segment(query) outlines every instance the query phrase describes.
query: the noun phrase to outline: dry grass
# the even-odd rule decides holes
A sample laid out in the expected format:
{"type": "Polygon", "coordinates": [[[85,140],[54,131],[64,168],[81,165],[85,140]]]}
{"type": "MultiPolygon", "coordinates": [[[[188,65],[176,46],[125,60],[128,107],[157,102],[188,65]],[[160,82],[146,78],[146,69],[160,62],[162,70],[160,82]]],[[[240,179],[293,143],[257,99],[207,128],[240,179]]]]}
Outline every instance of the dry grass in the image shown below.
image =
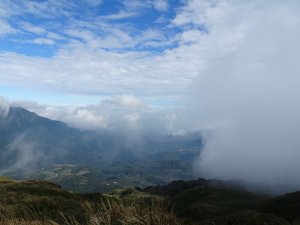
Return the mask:
{"type": "Polygon", "coordinates": [[[0,205],[0,224],[3,225],[59,225],[53,221],[44,219],[39,216],[39,212],[36,212],[31,209],[30,210],[30,206],[27,207],[22,205],[8,206],[10,205],[6,206],[0,205]]]}
{"type": "Polygon", "coordinates": [[[94,206],[87,202],[83,203],[84,213],[86,218],[86,222],[79,222],[71,215],[66,215],[62,212],[58,213],[64,222],[60,223],[55,222],[52,220],[41,217],[39,212],[35,212],[21,205],[16,211],[16,207],[6,208],[3,211],[3,206],[1,207],[0,224],[5,225],[78,225],[84,224],[89,225],[182,225],[183,223],[170,211],[170,207],[165,207],[161,201],[153,201],[150,205],[145,203],[137,202],[126,203],[120,200],[104,199],[98,206],[94,206]]]}
{"type": "MultiPolygon", "coordinates": [[[[140,202],[136,202],[126,203],[119,201],[114,201],[106,199],[107,200],[103,200],[97,212],[90,213],[91,216],[89,221],[91,225],[181,225],[182,223],[176,217],[168,207],[164,206],[163,201],[152,201],[151,205],[147,205],[140,202]]],[[[88,211],[90,211],[93,209],[89,206],[88,211]]]]}
{"type": "Polygon", "coordinates": [[[163,200],[159,198],[143,194],[130,189],[117,192],[105,195],[95,194],[78,194],[68,192],[51,183],[44,181],[27,181],[17,182],[5,178],[1,178],[0,183],[0,224],[3,225],[181,225],[181,223],[172,212],[172,208],[163,200]]]}

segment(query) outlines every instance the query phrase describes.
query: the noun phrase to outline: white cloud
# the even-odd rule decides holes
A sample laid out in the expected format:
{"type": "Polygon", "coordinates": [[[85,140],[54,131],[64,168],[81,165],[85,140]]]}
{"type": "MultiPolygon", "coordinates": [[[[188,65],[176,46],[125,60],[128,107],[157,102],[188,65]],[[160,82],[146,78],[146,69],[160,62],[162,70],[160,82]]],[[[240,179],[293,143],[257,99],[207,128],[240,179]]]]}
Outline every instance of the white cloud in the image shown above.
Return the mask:
{"type": "Polygon", "coordinates": [[[18,31],[12,27],[9,23],[4,20],[1,20],[0,18],[0,36],[10,34],[15,33],[18,31]]]}
{"type": "Polygon", "coordinates": [[[210,134],[205,148],[197,167],[200,175],[212,178],[233,179],[237,178],[254,184],[267,185],[275,191],[289,191],[298,190],[300,186],[299,175],[300,146],[298,141],[300,104],[298,100],[300,95],[298,85],[300,81],[298,74],[300,70],[298,60],[300,50],[298,45],[300,20],[299,12],[300,8],[299,1],[271,1],[246,1],[232,0],[228,1],[191,1],[180,11],[173,23],[186,29],[205,26],[207,31],[198,42],[193,42],[192,47],[201,46],[198,58],[206,60],[191,88],[191,104],[188,116],[191,121],[189,126],[207,130],[210,134]]]}
{"type": "Polygon", "coordinates": [[[227,1],[221,0],[222,1],[214,0],[210,1],[206,0],[201,1],[195,0],[188,0],[184,6],[179,11],[173,21],[174,24],[178,26],[182,26],[188,24],[206,25],[206,26],[211,24],[213,22],[222,22],[218,19],[221,18],[222,14],[227,12],[227,7],[229,7],[229,5],[227,1]]]}
{"type": "Polygon", "coordinates": [[[21,10],[20,8],[20,13],[32,14],[38,17],[45,18],[54,18],[58,16],[69,16],[72,14],[71,11],[72,8],[75,8],[76,5],[71,1],[63,0],[57,1],[59,0],[50,0],[41,2],[33,1],[26,1],[22,0],[22,1],[16,4],[21,7],[23,8],[21,10]]]}
{"type": "Polygon", "coordinates": [[[111,14],[106,16],[102,16],[99,18],[110,20],[119,20],[129,18],[136,17],[140,14],[138,12],[132,11],[126,11],[123,10],[119,11],[119,12],[115,14],[111,14]]]}
{"type": "Polygon", "coordinates": [[[42,34],[46,32],[45,28],[39,26],[35,26],[35,25],[28,23],[24,22],[21,24],[21,28],[26,31],[37,34],[42,34]]]}
{"type": "MultiPolygon", "coordinates": [[[[96,49],[101,48],[114,50],[112,49],[118,49],[136,46],[137,42],[134,38],[130,36],[130,34],[117,27],[110,27],[104,26],[102,27],[104,35],[103,36],[99,36],[91,29],[77,27],[70,29],[65,30],[64,33],[69,36],[73,38],[79,38],[81,41],[81,43],[86,45],[90,48],[96,49]]],[[[74,47],[78,47],[78,44],[77,46],[74,47]]]]}
{"type": "Polygon", "coordinates": [[[47,38],[57,40],[66,40],[66,37],[63,36],[59,34],[52,32],[48,32],[47,34],[47,38]]]}
{"type": "Polygon", "coordinates": [[[159,11],[167,11],[169,7],[168,0],[154,0],[153,3],[154,8],[159,11]]]}
{"type": "MultiPolygon", "coordinates": [[[[101,48],[110,51],[119,50],[117,51],[129,52],[128,48],[130,48],[132,52],[139,53],[139,49],[145,49],[146,47],[153,46],[163,48],[174,45],[176,41],[173,36],[168,36],[166,31],[160,29],[150,28],[139,30],[134,27],[126,25],[119,23],[114,24],[113,26],[108,22],[103,22],[102,17],[96,19],[96,22],[86,24],[85,22],[76,20],[77,21],[72,21],[72,26],[64,30],[63,29],[63,33],[70,38],[69,41],[75,43],[75,44],[70,47],[74,48],[78,48],[78,43],[87,45],[87,47],[95,49],[101,48]]],[[[142,51],[141,55],[145,54],[142,51]]]]}
{"type": "Polygon", "coordinates": [[[70,16],[71,14],[70,10],[75,8],[73,7],[77,6],[71,1],[63,0],[49,0],[45,1],[19,0],[2,0],[0,3],[0,16],[7,18],[14,16],[24,15],[25,14],[37,17],[44,18],[54,18],[60,16],[70,16]]]}
{"type": "Polygon", "coordinates": [[[8,0],[4,0],[0,1],[0,17],[5,18],[7,18],[19,12],[20,8],[19,6],[12,1],[8,0]]]}
{"type": "Polygon", "coordinates": [[[107,129],[115,132],[127,134],[140,133],[139,135],[149,132],[162,132],[173,133],[177,132],[178,126],[175,114],[168,111],[160,111],[153,108],[148,105],[141,99],[134,96],[126,95],[119,96],[115,96],[105,99],[98,104],[81,106],[59,106],[41,105],[34,102],[18,101],[20,102],[11,102],[12,106],[18,106],[22,107],[48,118],[62,121],[76,128],[92,130],[107,129]]]}
{"type": "Polygon", "coordinates": [[[51,45],[55,44],[55,41],[51,39],[47,38],[35,38],[37,39],[33,39],[31,42],[36,44],[45,45],[51,45]]]}
{"type": "Polygon", "coordinates": [[[162,31],[161,31],[157,29],[150,28],[146,30],[141,33],[141,40],[161,40],[165,39],[164,35],[163,35],[162,31]]]}
{"type": "Polygon", "coordinates": [[[104,16],[101,16],[100,19],[115,20],[127,19],[128,18],[137,17],[141,15],[145,9],[150,9],[152,5],[150,0],[123,0],[122,3],[123,7],[121,8],[119,12],[112,14],[104,16]]]}
{"type": "Polygon", "coordinates": [[[68,29],[64,31],[64,33],[70,36],[82,39],[83,41],[88,42],[92,40],[98,39],[97,38],[93,33],[93,32],[87,29],[68,29]]]}
{"type": "Polygon", "coordinates": [[[205,34],[204,32],[197,29],[191,29],[183,32],[179,35],[179,39],[182,44],[187,44],[198,43],[205,38],[205,34]]]}
{"type": "Polygon", "coordinates": [[[132,110],[133,109],[138,109],[145,108],[146,106],[145,102],[133,96],[127,95],[120,95],[122,96],[117,96],[110,98],[112,99],[106,100],[102,104],[115,107],[119,107],[132,110]]]}
{"type": "MultiPolygon", "coordinates": [[[[3,84],[22,86],[47,90],[54,90],[77,94],[108,95],[136,94],[140,96],[146,96],[160,98],[178,97],[185,89],[189,85],[190,79],[198,74],[198,66],[203,63],[197,58],[199,48],[186,46],[173,50],[167,51],[161,55],[153,55],[146,52],[115,52],[95,49],[94,42],[90,42],[90,46],[76,43],[60,50],[53,58],[42,58],[26,56],[14,53],[0,53],[0,66],[1,70],[0,79],[3,84]],[[11,74],[7,77],[5,74],[11,74]]],[[[89,33],[80,33],[80,35],[87,35],[86,40],[93,39],[93,35],[89,33]]],[[[50,40],[49,44],[54,43],[50,40]]]]}

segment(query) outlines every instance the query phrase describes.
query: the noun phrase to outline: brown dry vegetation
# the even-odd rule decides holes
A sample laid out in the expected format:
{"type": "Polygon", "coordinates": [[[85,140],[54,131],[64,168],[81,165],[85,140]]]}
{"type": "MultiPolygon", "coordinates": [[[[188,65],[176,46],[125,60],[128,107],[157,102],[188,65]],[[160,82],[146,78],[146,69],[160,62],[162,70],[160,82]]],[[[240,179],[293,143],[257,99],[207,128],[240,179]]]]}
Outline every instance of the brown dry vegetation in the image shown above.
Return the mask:
{"type": "Polygon", "coordinates": [[[17,182],[2,178],[0,182],[0,223],[4,225],[49,225],[79,225],[83,224],[92,225],[179,225],[183,224],[172,212],[170,207],[164,203],[162,199],[154,197],[152,199],[146,195],[133,193],[135,191],[129,189],[124,191],[116,192],[111,195],[89,194],[78,194],[69,192],[62,189],[57,185],[44,181],[29,181],[17,182]]]}
{"type": "Polygon", "coordinates": [[[50,219],[45,219],[38,214],[24,208],[21,214],[23,215],[18,215],[21,211],[19,208],[17,212],[10,211],[6,214],[1,214],[1,224],[6,225],[59,225],[57,224],[76,225],[86,224],[91,225],[181,225],[183,224],[178,218],[159,203],[149,207],[145,207],[138,203],[133,203],[129,205],[110,200],[106,200],[106,202],[102,202],[96,209],[87,203],[83,204],[85,208],[84,214],[86,217],[86,221],[79,222],[73,215],[64,215],[62,211],[59,214],[64,222],[56,222],[50,219]]]}

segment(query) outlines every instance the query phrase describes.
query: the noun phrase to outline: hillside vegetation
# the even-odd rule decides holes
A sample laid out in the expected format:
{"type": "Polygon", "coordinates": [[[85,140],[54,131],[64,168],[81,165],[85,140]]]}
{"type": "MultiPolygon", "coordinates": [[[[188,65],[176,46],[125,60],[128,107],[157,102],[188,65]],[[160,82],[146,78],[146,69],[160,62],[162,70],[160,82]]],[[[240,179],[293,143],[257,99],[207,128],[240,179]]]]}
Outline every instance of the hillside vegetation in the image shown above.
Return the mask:
{"type": "Polygon", "coordinates": [[[299,224],[300,218],[300,192],[293,193],[273,198],[240,190],[236,187],[225,183],[203,180],[184,182],[186,181],[177,181],[165,186],[150,187],[145,189],[136,189],[132,188],[119,190],[104,194],[96,193],[90,194],[74,193],[63,189],[58,185],[45,181],[34,180],[22,181],[16,181],[0,176],[0,223],[5,225],[24,224],[59,224],[66,225],[71,224],[102,225],[179,225],[183,224],[200,225],[284,225],[299,224]]]}

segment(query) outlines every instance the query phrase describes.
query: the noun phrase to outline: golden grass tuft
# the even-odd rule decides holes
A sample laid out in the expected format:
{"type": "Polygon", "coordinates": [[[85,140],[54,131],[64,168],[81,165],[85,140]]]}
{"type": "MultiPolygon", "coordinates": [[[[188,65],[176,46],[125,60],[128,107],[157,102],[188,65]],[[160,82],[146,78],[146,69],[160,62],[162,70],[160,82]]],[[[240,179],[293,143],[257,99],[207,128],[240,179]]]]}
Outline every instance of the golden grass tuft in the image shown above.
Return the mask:
{"type": "Polygon", "coordinates": [[[169,207],[165,206],[161,200],[152,201],[150,205],[145,203],[137,202],[125,203],[121,201],[106,199],[101,202],[99,207],[95,213],[91,207],[87,206],[87,211],[89,211],[91,216],[89,221],[91,225],[179,225],[183,224],[172,212],[169,207]]]}
{"type": "Polygon", "coordinates": [[[126,202],[116,199],[105,198],[97,205],[93,205],[88,202],[82,203],[83,212],[86,219],[80,222],[76,220],[74,216],[70,215],[65,215],[64,212],[60,212],[55,217],[59,216],[63,222],[55,222],[50,218],[45,218],[44,215],[37,211],[34,211],[28,207],[21,205],[17,207],[8,207],[0,206],[0,224],[3,225],[83,225],[156,225],[183,225],[183,223],[172,213],[171,208],[164,205],[162,201],[155,200],[151,204],[139,202],[126,202]]]}

